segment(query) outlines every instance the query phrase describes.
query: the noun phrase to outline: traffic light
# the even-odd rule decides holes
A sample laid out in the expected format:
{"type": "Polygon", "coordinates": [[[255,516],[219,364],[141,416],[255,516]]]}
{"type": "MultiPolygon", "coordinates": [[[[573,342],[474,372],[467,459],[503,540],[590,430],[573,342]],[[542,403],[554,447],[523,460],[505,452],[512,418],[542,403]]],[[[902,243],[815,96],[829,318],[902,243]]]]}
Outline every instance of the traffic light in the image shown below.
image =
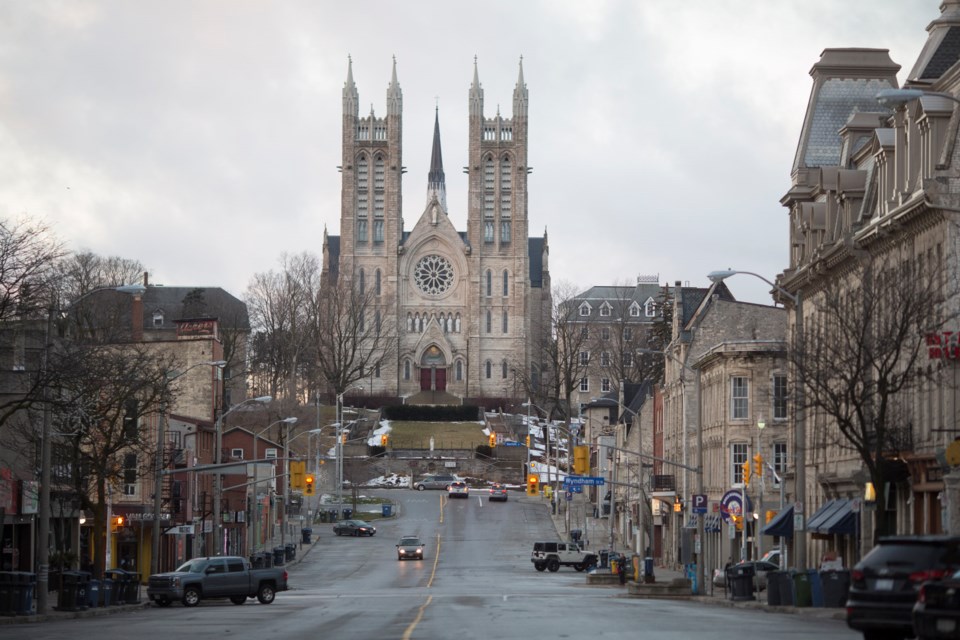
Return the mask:
{"type": "Polygon", "coordinates": [[[489,436],[489,446],[492,448],[496,447],[497,439],[496,434],[492,433],[489,436]]]}
{"type": "Polygon", "coordinates": [[[673,511],[676,513],[682,513],[683,509],[683,504],[682,500],[677,496],[673,505],[673,511]]]}
{"type": "Polygon", "coordinates": [[[348,435],[346,431],[342,432],[341,438],[342,444],[347,444],[348,439],[348,435]]]}
{"type": "Polygon", "coordinates": [[[291,488],[304,489],[304,478],[306,467],[306,461],[294,461],[289,461],[290,483],[291,488]]]}
{"type": "Polygon", "coordinates": [[[527,478],[527,495],[534,496],[539,493],[539,479],[538,475],[534,474],[529,474],[527,478]]]}
{"type": "Polygon", "coordinates": [[[531,436],[528,434],[526,437],[526,447],[529,449],[531,445],[531,436]]]}
{"type": "Polygon", "coordinates": [[[743,484],[747,486],[749,485],[751,474],[751,467],[750,462],[751,461],[747,460],[742,463],[743,480],[743,484]]]}
{"type": "Polygon", "coordinates": [[[125,522],[125,518],[119,515],[112,518],[112,526],[114,533],[120,529],[124,526],[125,522]]]}
{"type": "Polygon", "coordinates": [[[304,478],[304,495],[309,496],[314,495],[315,491],[315,478],[314,474],[306,474],[304,478]]]}
{"type": "Polygon", "coordinates": [[[388,435],[386,434],[382,434],[380,439],[381,447],[386,447],[388,444],[388,435]]]}
{"type": "Polygon", "coordinates": [[[762,455],[758,453],[753,457],[754,465],[754,469],[753,474],[758,478],[762,478],[763,474],[763,463],[764,461],[762,455]]]}
{"type": "Polygon", "coordinates": [[[573,463],[574,473],[578,475],[584,475],[588,474],[590,469],[589,458],[589,449],[588,445],[578,445],[574,447],[574,458],[573,463]]]}

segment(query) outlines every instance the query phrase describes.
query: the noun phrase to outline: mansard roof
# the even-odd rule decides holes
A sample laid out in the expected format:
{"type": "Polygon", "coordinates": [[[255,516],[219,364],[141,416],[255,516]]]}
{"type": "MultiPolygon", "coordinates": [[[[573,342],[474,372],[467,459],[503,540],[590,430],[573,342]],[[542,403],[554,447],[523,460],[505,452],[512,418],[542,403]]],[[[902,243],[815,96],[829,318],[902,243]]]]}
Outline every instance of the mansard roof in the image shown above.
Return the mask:
{"type": "Polygon", "coordinates": [[[941,5],[941,15],[927,26],[928,38],[907,78],[908,83],[928,84],[938,79],[960,60],[960,0],[944,0],[941,5]]]}

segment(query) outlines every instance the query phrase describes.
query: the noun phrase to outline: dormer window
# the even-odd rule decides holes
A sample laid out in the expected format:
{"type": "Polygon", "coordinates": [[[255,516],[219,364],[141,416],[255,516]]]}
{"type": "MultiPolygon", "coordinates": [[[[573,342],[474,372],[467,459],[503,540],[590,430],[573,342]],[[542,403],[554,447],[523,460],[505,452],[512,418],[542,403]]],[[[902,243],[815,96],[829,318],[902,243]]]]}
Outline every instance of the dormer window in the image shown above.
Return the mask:
{"type": "Polygon", "coordinates": [[[651,318],[655,317],[656,313],[656,302],[652,297],[647,299],[644,306],[644,313],[647,318],[651,318]]]}
{"type": "Polygon", "coordinates": [[[162,328],[164,321],[164,316],[162,311],[155,311],[152,316],[153,322],[153,328],[162,328]]]}
{"type": "Polygon", "coordinates": [[[588,303],[585,302],[580,305],[579,310],[579,316],[590,316],[592,309],[588,303]]]}
{"type": "Polygon", "coordinates": [[[600,317],[607,317],[611,316],[612,310],[612,306],[608,303],[604,302],[600,308],[600,317]]]}
{"type": "Polygon", "coordinates": [[[633,302],[629,309],[629,315],[632,317],[640,317],[641,313],[640,306],[637,302],[633,302]]]}

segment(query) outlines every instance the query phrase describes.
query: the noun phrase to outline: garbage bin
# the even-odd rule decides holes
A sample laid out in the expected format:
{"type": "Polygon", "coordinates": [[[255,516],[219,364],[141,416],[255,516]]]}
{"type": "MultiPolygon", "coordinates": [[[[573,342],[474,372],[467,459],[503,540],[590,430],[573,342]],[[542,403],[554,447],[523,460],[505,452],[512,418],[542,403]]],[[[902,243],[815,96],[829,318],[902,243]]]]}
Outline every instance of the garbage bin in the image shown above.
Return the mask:
{"type": "Polygon", "coordinates": [[[744,565],[736,565],[727,569],[726,577],[727,583],[730,588],[730,599],[736,601],[756,600],[753,593],[753,585],[755,573],[755,567],[751,564],[744,565]]]}
{"type": "Polygon", "coordinates": [[[599,551],[600,568],[607,568],[608,566],[610,552],[606,548],[599,551]]]}
{"type": "Polygon", "coordinates": [[[88,607],[95,608],[100,605],[100,580],[95,579],[91,579],[88,584],[87,592],[88,598],[88,607]]]}
{"type": "Polygon", "coordinates": [[[302,539],[302,543],[307,544],[311,544],[312,528],[302,528],[301,531],[302,539]]]}
{"type": "MultiPolygon", "coordinates": [[[[789,571],[783,571],[779,577],[776,586],[779,594],[779,598],[781,606],[794,606],[794,590],[793,573],[789,571]]],[[[768,589],[770,588],[768,582],[768,589]]]]}
{"type": "Polygon", "coordinates": [[[818,571],[814,569],[808,569],[807,572],[811,589],[811,605],[814,607],[824,607],[824,596],[820,576],[818,571]]]}
{"type": "Polygon", "coordinates": [[[288,562],[293,561],[296,557],[296,545],[292,543],[287,543],[284,545],[285,557],[285,561],[288,562]]]}
{"type": "Polygon", "coordinates": [[[273,548],[273,562],[274,566],[280,566],[284,565],[285,559],[285,551],[284,547],[279,546],[273,548]]]}
{"type": "Polygon", "coordinates": [[[87,609],[87,597],[88,575],[80,572],[72,571],[62,572],[62,582],[59,594],[57,609],[63,611],[69,611],[73,612],[87,609]]]}
{"type": "Polygon", "coordinates": [[[320,523],[324,523],[328,522],[328,511],[326,510],[321,510],[319,511],[320,523]]]}
{"type": "MultiPolygon", "coordinates": [[[[80,575],[78,572],[66,571],[61,573],[61,586],[58,595],[58,603],[56,609],[62,611],[79,611],[76,604],[77,586],[80,575]]],[[[7,613],[12,613],[12,586],[8,577],[9,574],[5,574],[0,577],[0,612],[7,613]]]]}
{"type": "Polygon", "coordinates": [[[116,605],[126,604],[128,599],[128,592],[130,588],[130,580],[128,572],[122,569],[115,568],[104,572],[105,577],[112,580],[112,597],[109,604],[116,605]]]}
{"type": "Polygon", "coordinates": [[[823,590],[824,606],[830,608],[840,608],[844,607],[846,602],[850,585],[850,572],[846,570],[831,570],[821,572],[820,576],[823,590]]]}
{"type": "Polygon", "coordinates": [[[784,573],[783,571],[769,571],[766,575],[766,584],[767,604],[771,606],[781,606],[781,595],[779,585],[779,581],[784,573]]]}
{"type": "Polygon", "coordinates": [[[330,522],[337,522],[338,520],[338,513],[336,509],[330,509],[328,512],[330,522]]]}
{"type": "Polygon", "coordinates": [[[346,508],[342,509],[342,517],[344,520],[349,519],[352,517],[353,512],[351,508],[346,508]]]}
{"type": "Polygon", "coordinates": [[[382,517],[392,517],[392,504],[386,504],[382,504],[382,517]]]}
{"type": "Polygon", "coordinates": [[[0,572],[0,615],[14,615],[14,598],[15,586],[13,583],[14,578],[12,572],[0,572]]]}
{"type": "Polygon", "coordinates": [[[15,581],[18,586],[18,589],[14,603],[15,613],[19,615],[26,615],[31,613],[33,608],[33,601],[36,582],[36,574],[28,572],[16,572],[17,579],[15,581]]]}
{"type": "Polygon", "coordinates": [[[141,586],[140,579],[140,574],[128,571],[127,572],[127,581],[125,593],[125,597],[122,603],[129,604],[140,604],[140,590],[141,586]]]}
{"type": "Polygon", "coordinates": [[[644,583],[653,583],[655,579],[654,574],[653,557],[644,557],[644,583]]]}
{"type": "Polygon", "coordinates": [[[108,577],[101,580],[100,588],[101,600],[101,606],[110,606],[115,604],[114,587],[114,581],[108,577]]]}
{"type": "Polygon", "coordinates": [[[798,571],[793,575],[794,591],[794,606],[799,607],[809,607],[812,605],[811,590],[811,585],[809,575],[806,571],[798,571]]]}

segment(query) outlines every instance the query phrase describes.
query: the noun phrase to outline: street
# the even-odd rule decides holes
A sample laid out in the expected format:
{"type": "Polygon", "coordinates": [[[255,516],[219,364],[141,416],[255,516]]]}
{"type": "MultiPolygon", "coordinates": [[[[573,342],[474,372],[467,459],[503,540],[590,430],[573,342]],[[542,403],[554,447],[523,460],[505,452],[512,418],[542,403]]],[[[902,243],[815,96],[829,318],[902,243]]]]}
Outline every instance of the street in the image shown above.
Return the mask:
{"type": "Polygon", "coordinates": [[[679,600],[648,600],[626,597],[620,587],[587,586],[584,574],[563,567],[558,573],[536,572],[528,559],[533,542],[558,538],[546,504],[513,491],[507,503],[487,503],[486,495],[448,502],[444,491],[382,490],[394,503],[398,517],[374,521],[378,531],[374,537],[334,537],[329,523],[313,526],[317,545],[301,549],[300,561],[289,566],[291,590],[280,594],[268,607],[251,600],[239,607],[225,601],[208,601],[191,610],[178,604],[166,609],[153,607],[98,617],[0,626],[0,638],[60,639],[125,637],[140,640],[183,638],[358,638],[556,638],[565,637],[644,638],[708,638],[741,640],[746,634],[774,638],[857,638],[842,621],[820,616],[780,614],[679,600]],[[419,535],[426,543],[424,560],[397,562],[395,545],[402,535],[419,535]]]}

